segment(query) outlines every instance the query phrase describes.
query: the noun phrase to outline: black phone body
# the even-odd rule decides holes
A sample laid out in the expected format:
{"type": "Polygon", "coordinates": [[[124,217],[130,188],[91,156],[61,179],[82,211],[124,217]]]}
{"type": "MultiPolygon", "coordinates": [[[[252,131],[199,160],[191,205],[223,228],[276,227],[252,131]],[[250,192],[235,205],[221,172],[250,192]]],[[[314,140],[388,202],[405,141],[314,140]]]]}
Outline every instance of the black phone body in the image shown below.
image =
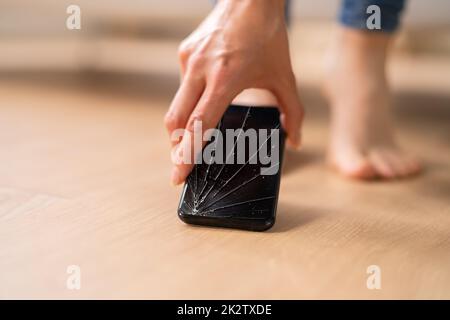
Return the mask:
{"type": "Polygon", "coordinates": [[[263,231],[272,227],[275,221],[285,140],[285,133],[281,127],[278,108],[272,107],[251,107],[235,105],[230,105],[219,123],[217,133],[223,137],[213,136],[203,149],[201,163],[196,164],[188,177],[184,186],[178,209],[179,218],[189,224],[235,228],[256,231],[263,231]],[[207,153],[214,157],[206,157],[207,153]],[[255,133],[257,138],[255,143],[255,133]]]}

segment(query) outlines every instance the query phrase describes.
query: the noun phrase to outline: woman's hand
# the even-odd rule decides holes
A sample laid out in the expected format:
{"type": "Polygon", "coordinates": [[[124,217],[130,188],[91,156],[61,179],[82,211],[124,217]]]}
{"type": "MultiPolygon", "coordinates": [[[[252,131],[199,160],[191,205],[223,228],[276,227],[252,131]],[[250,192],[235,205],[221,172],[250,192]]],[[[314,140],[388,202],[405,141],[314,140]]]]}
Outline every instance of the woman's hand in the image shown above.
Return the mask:
{"type": "MultiPolygon", "coordinates": [[[[272,92],[277,98],[281,115],[281,122],[288,136],[288,142],[296,148],[300,143],[300,131],[303,115],[303,109],[297,93],[295,80],[290,60],[287,33],[284,18],[284,0],[221,0],[215,7],[211,13],[199,27],[180,45],[179,54],[181,69],[181,84],[165,117],[165,124],[171,137],[175,129],[185,128],[185,132],[180,139],[172,139],[172,159],[179,157],[184,147],[193,150],[194,122],[202,120],[202,131],[215,127],[235,96],[246,88],[263,88],[272,92]]],[[[172,175],[172,183],[177,184],[183,182],[192,169],[194,161],[175,164],[172,175]]]]}

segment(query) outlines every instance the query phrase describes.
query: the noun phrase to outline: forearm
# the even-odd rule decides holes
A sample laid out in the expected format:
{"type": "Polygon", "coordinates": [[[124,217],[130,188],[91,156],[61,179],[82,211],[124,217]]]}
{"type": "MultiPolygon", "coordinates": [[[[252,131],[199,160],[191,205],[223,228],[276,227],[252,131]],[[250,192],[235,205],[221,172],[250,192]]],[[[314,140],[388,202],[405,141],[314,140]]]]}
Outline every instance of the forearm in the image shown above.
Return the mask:
{"type": "Polygon", "coordinates": [[[243,6],[247,5],[263,7],[271,8],[275,8],[283,10],[285,5],[285,0],[218,0],[217,3],[221,5],[227,4],[232,5],[236,5],[236,6],[240,5],[243,6]]]}
{"type": "MultiPolygon", "coordinates": [[[[203,24],[210,25],[211,20],[215,28],[219,28],[239,30],[237,33],[242,35],[246,34],[245,30],[253,29],[254,30],[264,30],[265,38],[269,38],[273,35],[277,33],[280,28],[285,28],[285,0],[219,0],[213,11],[203,24]]],[[[258,39],[245,39],[248,41],[257,42],[258,39]]],[[[214,28],[210,28],[210,31],[213,32],[214,28]]]]}
{"type": "Polygon", "coordinates": [[[215,8],[216,10],[220,11],[227,16],[244,14],[248,15],[257,16],[261,19],[271,18],[275,17],[284,19],[285,5],[285,0],[218,0],[217,4],[215,8]]]}

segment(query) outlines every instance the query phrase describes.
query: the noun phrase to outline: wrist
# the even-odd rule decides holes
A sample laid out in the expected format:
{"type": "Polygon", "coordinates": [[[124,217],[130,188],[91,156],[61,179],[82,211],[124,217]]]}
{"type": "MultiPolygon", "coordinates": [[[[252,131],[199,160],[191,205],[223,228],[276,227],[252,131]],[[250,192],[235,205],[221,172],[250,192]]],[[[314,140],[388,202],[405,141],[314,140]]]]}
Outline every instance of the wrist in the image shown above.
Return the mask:
{"type": "Polygon", "coordinates": [[[264,28],[268,34],[270,34],[269,30],[275,30],[285,23],[285,0],[219,0],[214,10],[220,17],[219,19],[228,25],[235,25],[238,21],[242,22],[246,27],[251,26],[259,28],[264,28]]]}
{"type": "Polygon", "coordinates": [[[262,10],[268,13],[276,14],[280,14],[284,15],[285,0],[218,0],[217,2],[221,7],[230,9],[235,8],[248,8],[254,10],[262,10]]]}

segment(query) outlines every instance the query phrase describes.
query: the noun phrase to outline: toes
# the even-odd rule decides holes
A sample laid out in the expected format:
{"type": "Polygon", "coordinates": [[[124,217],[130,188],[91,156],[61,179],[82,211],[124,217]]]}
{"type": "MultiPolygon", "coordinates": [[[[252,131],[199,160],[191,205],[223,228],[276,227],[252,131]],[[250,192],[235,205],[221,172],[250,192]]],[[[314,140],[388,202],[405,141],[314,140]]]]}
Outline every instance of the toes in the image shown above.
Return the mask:
{"type": "Polygon", "coordinates": [[[407,177],[421,172],[421,166],[419,161],[397,149],[389,148],[378,148],[369,152],[367,156],[354,150],[342,150],[338,153],[329,153],[335,157],[329,158],[332,166],[339,172],[345,176],[358,179],[370,179],[378,177],[385,179],[394,179],[407,177]]]}
{"type": "Polygon", "coordinates": [[[412,157],[405,157],[405,165],[407,168],[407,174],[409,175],[413,175],[421,172],[422,170],[422,166],[419,160],[416,159],[412,157]]]}
{"type": "Polygon", "coordinates": [[[396,177],[404,177],[409,175],[410,171],[409,166],[407,161],[401,154],[394,152],[386,152],[385,151],[384,156],[390,165],[393,170],[395,178],[396,177]]]}
{"type": "Polygon", "coordinates": [[[377,150],[370,153],[370,160],[375,168],[379,176],[383,178],[390,179],[406,177],[420,172],[421,168],[420,163],[415,159],[404,154],[400,151],[396,150],[377,150]]]}
{"type": "Polygon", "coordinates": [[[357,154],[346,154],[333,161],[332,162],[333,167],[339,172],[345,176],[352,178],[361,179],[371,179],[376,176],[376,172],[370,161],[361,155],[357,154]]]}
{"type": "Polygon", "coordinates": [[[396,172],[393,165],[391,164],[384,153],[379,151],[374,151],[369,154],[369,158],[376,171],[377,175],[383,178],[392,179],[396,177],[396,172]]]}
{"type": "Polygon", "coordinates": [[[370,179],[375,177],[376,173],[373,167],[369,161],[361,161],[359,162],[354,164],[350,166],[344,167],[342,170],[343,174],[349,177],[353,178],[366,179],[370,179]]]}
{"type": "Polygon", "coordinates": [[[397,175],[401,177],[405,177],[410,176],[419,172],[421,168],[419,161],[408,155],[400,151],[392,151],[387,154],[390,163],[393,165],[397,175]]]}

